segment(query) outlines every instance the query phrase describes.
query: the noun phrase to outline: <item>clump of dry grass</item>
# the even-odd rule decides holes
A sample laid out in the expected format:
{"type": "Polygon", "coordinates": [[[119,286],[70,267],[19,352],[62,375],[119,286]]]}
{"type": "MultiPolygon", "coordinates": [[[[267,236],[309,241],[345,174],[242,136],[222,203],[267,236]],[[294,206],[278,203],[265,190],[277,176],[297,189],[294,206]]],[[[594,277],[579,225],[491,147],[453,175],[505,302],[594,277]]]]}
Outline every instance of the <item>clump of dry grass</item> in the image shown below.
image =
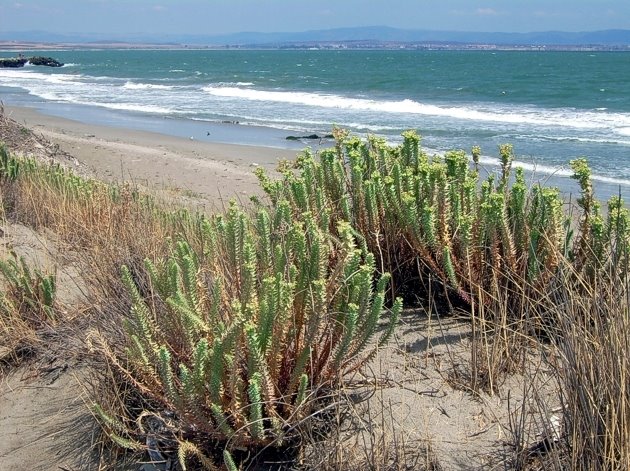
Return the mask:
{"type": "Polygon", "coordinates": [[[198,239],[198,226],[201,216],[194,214],[183,208],[174,208],[147,194],[142,194],[130,184],[110,185],[91,179],[82,177],[56,164],[42,164],[30,159],[15,159],[19,166],[19,177],[2,181],[2,194],[5,218],[10,221],[16,221],[36,229],[45,229],[53,231],[62,243],[75,254],[82,269],[81,275],[89,288],[93,309],[98,310],[101,315],[119,319],[130,307],[129,297],[119,274],[120,266],[125,265],[135,272],[143,271],[145,257],[159,258],[168,252],[169,240],[177,234],[194,244],[198,239]]]}
{"type": "Polygon", "coordinates": [[[619,270],[611,263],[609,272],[593,278],[592,273],[578,272],[571,261],[560,258],[560,273],[545,291],[537,291],[537,297],[528,300],[531,307],[544,315],[546,322],[545,337],[530,345],[530,351],[539,351],[553,383],[555,393],[544,395],[536,385],[526,391],[525,400],[535,405],[535,412],[529,411],[525,403],[518,407],[520,420],[515,420],[511,427],[514,449],[508,461],[514,469],[624,470],[630,468],[630,379],[628,375],[630,364],[630,284],[627,278],[619,276],[619,270]],[[533,414],[537,426],[533,429],[524,417],[533,414]]]}
{"type": "Polygon", "coordinates": [[[554,318],[558,331],[551,341],[558,351],[554,370],[559,389],[564,421],[564,433],[561,441],[568,453],[564,461],[573,470],[615,470],[630,469],[630,335],[630,284],[628,278],[590,279],[578,277],[578,288],[562,290],[557,297],[554,307],[554,318]]]}

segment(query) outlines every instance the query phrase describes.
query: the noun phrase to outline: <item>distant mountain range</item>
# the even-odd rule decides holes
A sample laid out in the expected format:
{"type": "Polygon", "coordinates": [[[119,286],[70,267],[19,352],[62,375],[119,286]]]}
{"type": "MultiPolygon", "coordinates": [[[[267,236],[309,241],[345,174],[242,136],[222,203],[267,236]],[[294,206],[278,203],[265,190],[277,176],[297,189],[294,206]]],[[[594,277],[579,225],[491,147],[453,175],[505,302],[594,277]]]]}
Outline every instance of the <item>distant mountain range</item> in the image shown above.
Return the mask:
{"type": "Polygon", "coordinates": [[[86,34],[82,33],[64,34],[41,31],[15,32],[0,32],[0,41],[67,43],[110,43],[114,42],[222,46],[264,46],[277,47],[288,44],[328,42],[351,42],[355,41],[417,43],[446,43],[543,46],[548,45],[568,46],[573,45],[630,46],[630,30],[608,30],[588,32],[567,32],[555,31],[524,33],[505,33],[411,30],[380,26],[374,26],[295,32],[263,33],[259,32],[245,32],[221,35],[189,34],[136,34],[114,35],[102,33],[86,34]]]}

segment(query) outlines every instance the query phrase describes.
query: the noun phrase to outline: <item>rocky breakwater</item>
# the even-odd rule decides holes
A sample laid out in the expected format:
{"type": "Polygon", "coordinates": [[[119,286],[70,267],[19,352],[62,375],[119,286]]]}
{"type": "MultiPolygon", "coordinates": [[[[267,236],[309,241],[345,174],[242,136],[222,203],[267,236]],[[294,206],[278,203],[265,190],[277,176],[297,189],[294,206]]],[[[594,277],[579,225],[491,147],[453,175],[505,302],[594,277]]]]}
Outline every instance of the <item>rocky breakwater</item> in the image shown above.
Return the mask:
{"type": "Polygon", "coordinates": [[[0,58],[0,68],[15,68],[24,67],[28,59],[14,58],[5,59],[7,58],[0,58]]]}
{"type": "Polygon", "coordinates": [[[28,63],[32,65],[43,66],[56,67],[60,67],[64,65],[64,64],[51,57],[35,56],[28,58],[20,56],[16,58],[0,58],[0,68],[17,68],[24,67],[28,63]]]}

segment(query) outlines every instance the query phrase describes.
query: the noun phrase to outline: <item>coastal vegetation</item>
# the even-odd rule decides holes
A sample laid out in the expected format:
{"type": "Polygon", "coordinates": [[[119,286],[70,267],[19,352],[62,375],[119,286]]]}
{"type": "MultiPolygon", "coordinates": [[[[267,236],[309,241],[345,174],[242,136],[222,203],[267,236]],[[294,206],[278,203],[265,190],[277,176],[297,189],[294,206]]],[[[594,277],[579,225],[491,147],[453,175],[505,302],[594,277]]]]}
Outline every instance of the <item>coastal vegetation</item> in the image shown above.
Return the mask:
{"type": "MultiPolygon", "coordinates": [[[[257,170],[265,195],[245,205],[232,204],[217,214],[201,214],[161,200],[129,184],[112,185],[77,175],[57,164],[45,164],[0,151],[0,215],[5,220],[52,232],[74,250],[89,288],[88,329],[75,331],[99,366],[92,382],[90,406],[110,445],[147,456],[155,463],[177,462],[181,469],[258,469],[266,456],[284,460],[287,469],[317,469],[303,457],[314,436],[331,435],[342,406],[332,398],[398,334],[404,304],[436,311],[442,317],[461,315],[471,327],[468,362],[453,364],[453,379],[471,395],[500,394],[500,384],[514,372],[526,374],[525,362],[538,355],[555,391],[545,403],[536,387],[526,388],[526,395],[540,406],[532,413],[524,399],[509,424],[510,444],[501,464],[508,469],[627,469],[630,465],[630,393],[627,376],[630,346],[628,263],[630,244],[630,215],[620,197],[611,198],[604,213],[594,197],[588,164],[581,158],[570,163],[582,191],[575,205],[566,201],[557,189],[527,182],[522,169],[513,169],[513,147],[501,146],[499,172],[486,172],[479,164],[480,148],[431,157],[422,150],[418,134],[405,131],[401,145],[391,146],[375,136],[362,140],[336,128],[334,147],[314,156],[307,150],[293,162],[284,162],[275,176],[257,170]],[[528,415],[543,424],[534,440],[528,415]]],[[[55,297],[55,276],[31,269],[25,260],[14,257],[0,264],[6,293],[0,298],[0,338],[9,349],[12,366],[24,359],[26,346],[66,319],[55,297]]],[[[375,448],[365,454],[363,469],[439,469],[439,456],[412,463],[402,454],[376,455],[375,448]]],[[[339,462],[321,469],[347,469],[339,462]]]]}
{"type": "Polygon", "coordinates": [[[14,253],[11,259],[5,260],[0,260],[0,275],[3,279],[3,291],[0,295],[0,340],[3,356],[12,357],[25,354],[32,346],[32,342],[36,340],[34,333],[44,325],[54,325],[56,319],[55,286],[55,276],[51,274],[45,274],[37,269],[32,270],[23,257],[17,257],[14,253]]]}

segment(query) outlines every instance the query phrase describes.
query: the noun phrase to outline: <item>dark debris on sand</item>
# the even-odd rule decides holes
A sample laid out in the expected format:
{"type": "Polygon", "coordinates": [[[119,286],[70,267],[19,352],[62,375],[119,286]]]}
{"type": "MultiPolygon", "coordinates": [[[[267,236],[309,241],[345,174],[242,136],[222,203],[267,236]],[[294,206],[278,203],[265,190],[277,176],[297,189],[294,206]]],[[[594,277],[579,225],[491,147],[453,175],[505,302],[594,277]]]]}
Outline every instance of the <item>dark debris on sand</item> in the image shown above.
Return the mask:
{"type": "Polygon", "coordinates": [[[0,144],[4,144],[11,153],[18,154],[33,158],[41,161],[53,163],[58,163],[65,167],[71,167],[75,169],[81,165],[78,160],[60,148],[58,144],[53,143],[41,135],[38,135],[26,126],[17,122],[8,116],[3,105],[0,103],[0,144]]]}

